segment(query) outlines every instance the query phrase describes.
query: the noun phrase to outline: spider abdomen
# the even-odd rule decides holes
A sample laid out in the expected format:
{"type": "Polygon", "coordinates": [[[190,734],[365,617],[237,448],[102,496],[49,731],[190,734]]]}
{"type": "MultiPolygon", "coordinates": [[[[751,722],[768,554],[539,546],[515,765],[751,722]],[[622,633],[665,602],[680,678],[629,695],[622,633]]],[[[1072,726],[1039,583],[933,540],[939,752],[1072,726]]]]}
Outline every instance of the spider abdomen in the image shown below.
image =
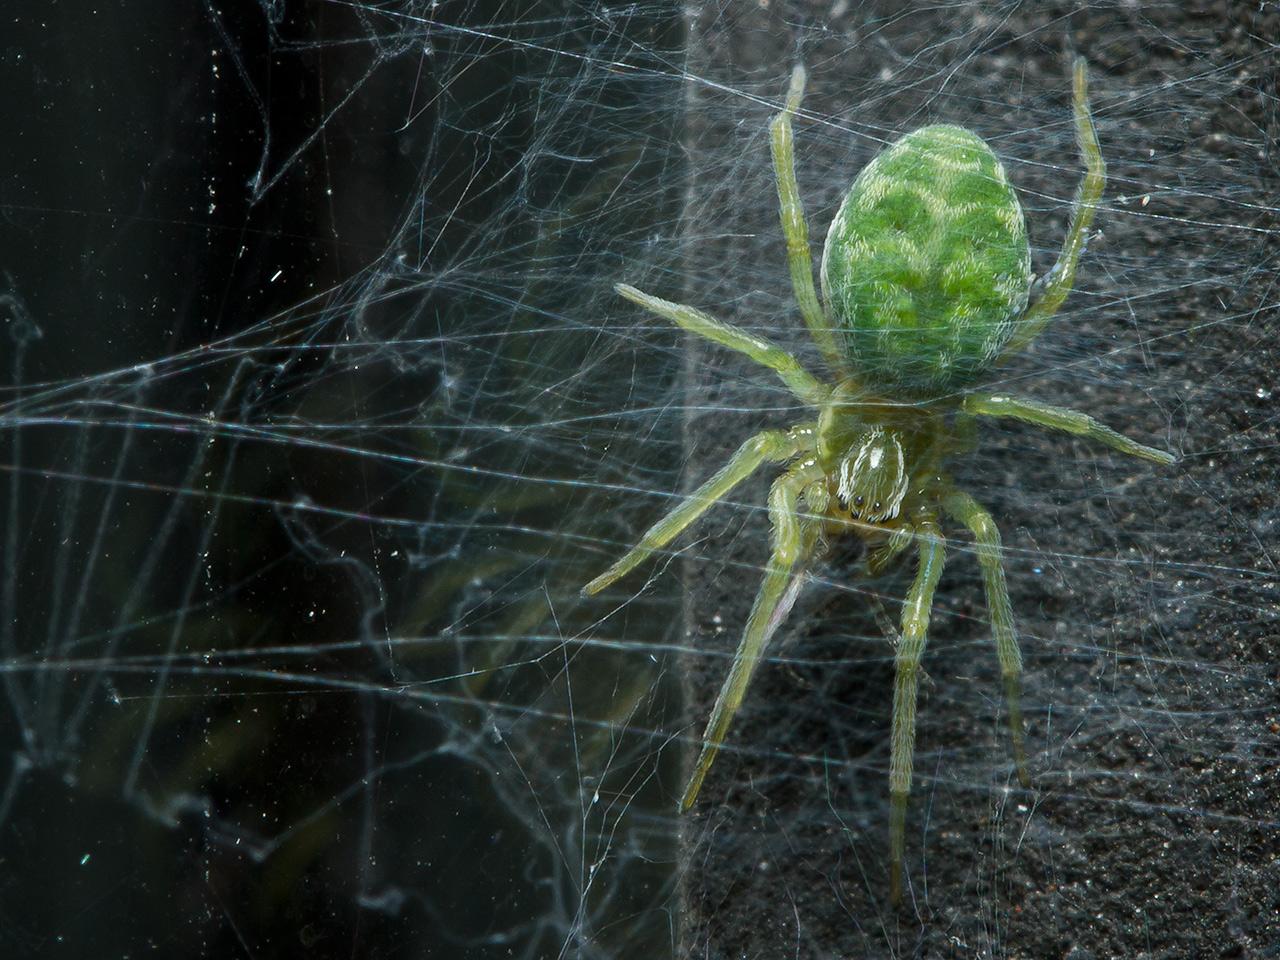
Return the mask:
{"type": "Polygon", "coordinates": [[[822,286],[829,310],[857,370],[873,382],[912,396],[935,398],[973,382],[991,364],[1011,337],[1017,317],[1026,306],[1031,282],[1030,257],[1023,212],[998,158],[978,136],[957,126],[937,125],[917,129],[883,151],[857,176],[830,227],[821,266],[822,286]]]}

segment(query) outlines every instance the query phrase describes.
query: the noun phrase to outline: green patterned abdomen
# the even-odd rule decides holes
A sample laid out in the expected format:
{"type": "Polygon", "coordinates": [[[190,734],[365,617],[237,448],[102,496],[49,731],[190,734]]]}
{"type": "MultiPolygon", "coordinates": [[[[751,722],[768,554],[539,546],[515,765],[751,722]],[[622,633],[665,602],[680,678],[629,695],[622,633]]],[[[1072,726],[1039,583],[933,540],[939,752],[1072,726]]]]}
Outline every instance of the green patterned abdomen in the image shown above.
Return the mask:
{"type": "Polygon", "coordinates": [[[941,125],[919,128],[882,152],[857,176],[829,229],[821,269],[822,286],[833,323],[843,336],[857,372],[867,377],[869,388],[933,399],[972,383],[991,363],[1011,337],[1016,319],[1026,306],[1031,280],[1029,249],[1021,206],[997,157],[983,141],[962,127],[941,125]]]}

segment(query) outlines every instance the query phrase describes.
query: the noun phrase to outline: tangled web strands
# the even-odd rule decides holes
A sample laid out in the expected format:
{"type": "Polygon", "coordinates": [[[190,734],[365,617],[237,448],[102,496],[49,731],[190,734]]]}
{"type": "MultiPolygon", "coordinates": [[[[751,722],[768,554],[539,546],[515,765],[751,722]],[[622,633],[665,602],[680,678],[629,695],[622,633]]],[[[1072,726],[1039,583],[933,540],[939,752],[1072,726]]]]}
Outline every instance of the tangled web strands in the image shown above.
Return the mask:
{"type": "Polygon", "coordinates": [[[37,957],[55,937],[95,954],[249,955],[630,956],[912,956],[962,948],[975,955],[1251,955],[1277,941],[1267,875],[1277,829],[1266,786],[1275,779],[1275,265],[1276,11],[1237,4],[1198,19],[1177,6],[993,4],[697,7],[507,6],[409,3],[158,7],[128,20],[74,6],[9,24],[0,65],[11,100],[0,190],[1,369],[0,730],[0,858],[21,881],[0,892],[0,954],[37,957]],[[925,656],[903,913],[885,906],[889,684],[902,578],[857,579],[854,549],[814,569],[771,646],[694,815],[675,811],[692,751],[768,558],[764,485],[747,483],[635,577],[588,602],[577,591],[752,433],[798,420],[796,398],[729,353],[688,341],[616,298],[613,283],[666,292],[822,367],[791,291],[772,178],[768,127],[795,60],[811,70],[796,128],[796,172],[816,254],[850,180],[886,144],[929,123],[968,128],[993,147],[1025,209],[1033,274],[1052,265],[1080,172],[1063,79],[1075,52],[1086,56],[1108,182],[1074,291],[1031,350],[998,371],[992,388],[1076,409],[1181,456],[1166,476],[1072,437],[1050,439],[1016,422],[989,424],[962,477],[997,516],[1023,655],[1030,792],[1014,780],[979,570],[958,535],[940,583],[925,656]]]}

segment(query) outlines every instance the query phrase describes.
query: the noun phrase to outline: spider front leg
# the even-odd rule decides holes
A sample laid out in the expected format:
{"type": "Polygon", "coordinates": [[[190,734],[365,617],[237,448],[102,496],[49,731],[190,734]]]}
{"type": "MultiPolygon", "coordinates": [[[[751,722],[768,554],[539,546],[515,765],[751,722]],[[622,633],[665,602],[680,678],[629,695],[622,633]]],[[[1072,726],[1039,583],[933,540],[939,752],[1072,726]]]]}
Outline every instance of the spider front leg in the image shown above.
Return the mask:
{"type": "Polygon", "coordinates": [[[819,484],[824,474],[811,459],[794,467],[774,483],[769,496],[769,512],[772,525],[772,555],[729,673],[720,691],[704,732],[702,749],[680,803],[681,811],[687,811],[695,801],[705,777],[713,763],[730,725],[744,698],[747,689],[769,640],[794,600],[799,577],[816,542],[821,523],[816,505],[805,504],[813,513],[802,517],[797,514],[797,497],[807,486],[819,484]]]}
{"type": "Polygon", "coordinates": [[[950,515],[973,533],[1005,691],[1009,725],[1018,779],[1024,788],[1030,786],[1025,753],[1024,727],[1020,704],[1020,691],[1022,663],[1014,629],[1013,618],[1001,553],[1002,549],[999,531],[990,513],[963,491],[950,489],[943,498],[943,506],[950,515]]]}
{"type": "Polygon", "coordinates": [[[783,462],[814,448],[814,425],[797,425],[786,432],[764,431],[748,439],[722,468],[675,508],[650,528],[633,548],[607,570],[587,584],[582,591],[584,595],[592,595],[624,576],[654,552],[667,544],[765,462],[783,462]]]}
{"type": "Polygon", "coordinates": [[[1072,288],[1078,260],[1084,249],[1096,208],[1105,187],[1106,170],[1088,103],[1088,87],[1087,64],[1082,57],[1074,61],[1073,80],[1073,102],[1077,144],[1086,164],[1086,173],[1077,191],[1067,233],[1056,264],[1037,285],[1039,296],[1022,315],[1017,329],[1001,354],[1001,359],[1007,359],[1033,341],[1060,307],[1072,288]]]}
{"type": "Polygon", "coordinates": [[[935,521],[929,518],[915,527],[918,555],[916,576],[905,602],[901,620],[902,632],[895,658],[895,681],[891,730],[890,785],[891,810],[890,815],[890,900],[895,906],[901,902],[906,810],[911,785],[915,735],[917,694],[921,661],[926,645],[932,601],[945,561],[945,541],[935,521]]]}

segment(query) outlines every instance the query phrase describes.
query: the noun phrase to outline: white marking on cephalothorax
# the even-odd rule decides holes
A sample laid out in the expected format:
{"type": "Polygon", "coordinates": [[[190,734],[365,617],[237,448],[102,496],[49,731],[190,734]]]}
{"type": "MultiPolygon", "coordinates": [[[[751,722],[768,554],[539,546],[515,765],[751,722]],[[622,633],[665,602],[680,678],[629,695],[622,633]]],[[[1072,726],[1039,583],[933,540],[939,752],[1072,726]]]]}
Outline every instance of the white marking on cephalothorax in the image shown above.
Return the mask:
{"type": "Polygon", "coordinates": [[[898,481],[895,487],[890,493],[884,504],[885,509],[879,517],[869,518],[874,522],[883,522],[897,517],[903,500],[908,490],[908,481],[905,469],[904,451],[895,436],[892,441],[897,463],[897,477],[898,481]]]}
{"type": "Polygon", "coordinates": [[[866,471],[875,471],[887,468],[884,459],[886,449],[890,450],[896,466],[893,475],[894,487],[883,494],[879,503],[880,509],[875,512],[874,499],[879,491],[873,489],[861,490],[865,498],[873,498],[873,503],[864,503],[867,510],[866,521],[875,523],[897,518],[909,486],[905,465],[905,454],[897,436],[886,433],[883,427],[875,427],[864,434],[853,457],[842,460],[839,467],[837,483],[837,497],[847,510],[856,497],[855,480],[866,471]]]}

